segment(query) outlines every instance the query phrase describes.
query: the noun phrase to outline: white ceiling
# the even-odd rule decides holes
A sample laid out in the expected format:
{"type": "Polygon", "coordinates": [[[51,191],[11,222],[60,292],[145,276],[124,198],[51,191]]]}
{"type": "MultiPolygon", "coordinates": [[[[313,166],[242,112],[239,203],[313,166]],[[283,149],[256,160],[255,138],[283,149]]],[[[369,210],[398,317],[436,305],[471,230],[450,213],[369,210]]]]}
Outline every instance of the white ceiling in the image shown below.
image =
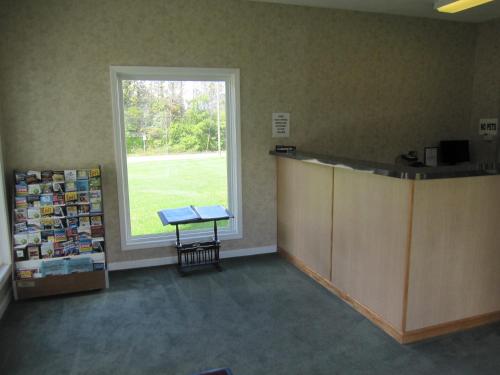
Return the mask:
{"type": "Polygon", "coordinates": [[[250,0],[255,1],[317,7],[341,9],[369,12],[393,14],[420,17],[442,19],[455,21],[474,22],[481,22],[500,17],[500,0],[496,0],[492,2],[455,14],[443,14],[434,10],[434,0],[250,0]]]}

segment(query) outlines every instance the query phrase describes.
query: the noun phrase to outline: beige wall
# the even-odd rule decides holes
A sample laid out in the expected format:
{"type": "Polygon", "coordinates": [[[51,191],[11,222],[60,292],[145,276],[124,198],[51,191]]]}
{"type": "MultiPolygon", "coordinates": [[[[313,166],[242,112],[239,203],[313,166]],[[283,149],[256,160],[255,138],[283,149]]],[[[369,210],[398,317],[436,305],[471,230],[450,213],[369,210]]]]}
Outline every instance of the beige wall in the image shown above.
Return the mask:
{"type": "Polygon", "coordinates": [[[476,47],[476,52],[475,69],[473,91],[473,101],[471,127],[476,141],[474,152],[478,159],[493,160],[496,154],[498,160],[498,142],[488,143],[480,140],[478,136],[478,127],[480,118],[496,118],[500,117],[500,19],[499,19],[479,25],[476,47]]]}
{"type": "Polygon", "coordinates": [[[119,241],[118,209],[109,77],[109,65],[236,67],[241,69],[241,103],[244,240],[227,242],[226,248],[243,248],[270,245],[276,242],[275,160],[266,153],[276,142],[271,138],[270,120],[272,111],[289,111],[292,115],[292,137],[286,141],[306,150],[391,162],[398,153],[411,149],[420,149],[444,137],[466,137],[470,129],[473,70],[476,25],[422,19],[225,0],[48,0],[3,0],[0,9],[0,97],[4,105],[7,174],[14,168],[87,166],[99,163],[104,167],[105,208],[110,260],[115,261],[164,256],[166,252],[158,249],[121,252],[119,241]]]}

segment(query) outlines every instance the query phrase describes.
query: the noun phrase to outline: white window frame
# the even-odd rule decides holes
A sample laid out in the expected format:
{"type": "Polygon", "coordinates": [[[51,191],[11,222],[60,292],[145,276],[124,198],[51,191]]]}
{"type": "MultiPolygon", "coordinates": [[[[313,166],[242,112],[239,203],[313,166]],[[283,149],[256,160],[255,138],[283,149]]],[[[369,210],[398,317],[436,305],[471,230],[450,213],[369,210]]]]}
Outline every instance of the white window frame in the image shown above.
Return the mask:
{"type": "MultiPolygon", "coordinates": [[[[0,135],[0,210],[0,292],[10,276],[12,259],[12,254],[11,239],[8,216],[8,209],[6,187],[4,177],[3,145],[3,141],[0,135]]],[[[0,293],[0,304],[2,295],[0,293]]],[[[1,317],[1,310],[0,315],[1,317]]]]}
{"type": "MultiPolygon", "coordinates": [[[[123,101],[122,80],[157,80],[180,81],[224,81],[226,85],[226,144],[228,199],[228,207],[234,215],[234,219],[230,220],[228,227],[220,228],[218,232],[220,240],[242,239],[242,204],[241,181],[240,107],[239,80],[239,69],[154,67],[110,66],[111,86],[115,144],[121,240],[122,250],[132,250],[171,246],[175,244],[175,234],[171,233],[154,234],[138,236],[131,236],[131,230],[130,211],[128,187],[127,156],[125,141],[125,131],[123,115],[123,101]]],[[[181,240],[186,241],[200,241],[210,238],[213,234],[212,229],[188,230],[181,231],[181,240]]]]}

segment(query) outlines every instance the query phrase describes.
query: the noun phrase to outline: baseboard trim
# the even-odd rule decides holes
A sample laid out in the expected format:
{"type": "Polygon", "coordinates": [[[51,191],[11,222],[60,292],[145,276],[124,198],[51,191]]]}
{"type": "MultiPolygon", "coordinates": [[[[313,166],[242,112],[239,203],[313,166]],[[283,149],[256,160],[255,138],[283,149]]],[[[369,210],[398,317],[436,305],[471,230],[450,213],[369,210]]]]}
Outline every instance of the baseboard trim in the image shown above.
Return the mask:
{"type": "MultiPolygon", "coordinates": [[[[109,263],[108,268],[109,271],[113,271],[160,266],[176,264],[177,262],[177,256],[171,256],[165,257],[128,261],[116,262],[109,263]]],[[[273,253],[277,253],[277,246],[274,245],[259,247],[234,250],[229,250],[221,251],[220,254],[221,259],[238,257],[259,255],[273,253]]]]}
{"type": "Polygon", "coordinates": [[[308,267],[301,260],[290,254],[281,248],[279,248],[278,251],[279,255],[286,259],[300,270],[331,292],[337,296],[381,329],[400,343],[403,343],[403,332],[393,326],[367,307],[339,289],[328,280],[308,267]]]}
{"type": "Polygon", "coordinates": [[[463,319],[409,331],[403,331],[396,328],[370,309],[336,287],[328,280],[311,269],[299,259],[288,253],[281,248],[278,248],[278,253],[296,267],[310,277],[348,304],[355,310],[364,316],[401,344],[408,344],[439,336],[469,329],[488,324],[500,321],[500,311],[479,315],[463,319]]]}
{"type": "Polygon", "coordinates": [[[403,344],[411,343],[427,339],[434,337],[452,333],[465,330],[500,321],[500,311],[490,312],[492,313],[483,314],[458,320],[444,323],[415,330],[406,331],[403,336],[403,344]]]}

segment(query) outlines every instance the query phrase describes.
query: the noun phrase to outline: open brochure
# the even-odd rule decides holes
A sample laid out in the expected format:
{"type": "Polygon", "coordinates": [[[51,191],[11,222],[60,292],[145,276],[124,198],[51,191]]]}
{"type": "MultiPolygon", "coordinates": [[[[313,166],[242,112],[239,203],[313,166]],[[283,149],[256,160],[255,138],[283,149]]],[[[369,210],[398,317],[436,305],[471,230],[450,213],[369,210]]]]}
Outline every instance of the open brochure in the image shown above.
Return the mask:
{"type": "Polygon", "coordinates": [[[229,219],[233,216],[227,209],[220,205],[213,206],[208,206],[200,207],[190,206],[172,209],[165,209],[158,212],[158,214],[163,224],[163,225],[188,223],[205,221],[229,219]]]}

